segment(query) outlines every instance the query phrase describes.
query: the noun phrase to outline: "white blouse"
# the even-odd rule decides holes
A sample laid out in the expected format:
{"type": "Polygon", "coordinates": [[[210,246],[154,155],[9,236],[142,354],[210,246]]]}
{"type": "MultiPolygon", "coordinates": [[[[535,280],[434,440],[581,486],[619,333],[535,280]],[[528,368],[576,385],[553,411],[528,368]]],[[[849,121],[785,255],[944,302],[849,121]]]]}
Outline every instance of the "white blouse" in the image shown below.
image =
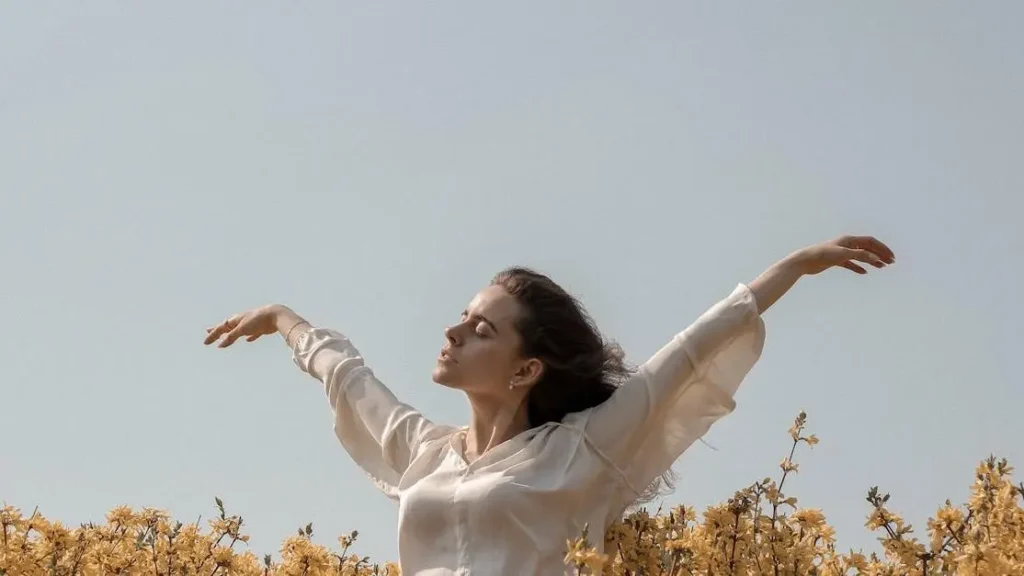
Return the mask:
{"type": "Polygon", "coordinates": [[[307,328],[294,343],[293,358],[301,369],[324,383],[335,418],[334,430],[343,447],[384,493],[399,504],[398,535],[399,562],[405,575],[504,575],[564,574],[567,539],[579,537],[585,523],[591,527],[591,543],[601,548],[604,528],[620,519],[625,509],[716,421],[734,409],[733,393],[761,355],[765,330],[752,291],[741,283],[730,295],[713,306],[653,356],[603,404],[523,432],[467,463],[463,454],[465,429],[436,424],[400,401],[374,376],[348,338],[329,329],[307,328]]]}

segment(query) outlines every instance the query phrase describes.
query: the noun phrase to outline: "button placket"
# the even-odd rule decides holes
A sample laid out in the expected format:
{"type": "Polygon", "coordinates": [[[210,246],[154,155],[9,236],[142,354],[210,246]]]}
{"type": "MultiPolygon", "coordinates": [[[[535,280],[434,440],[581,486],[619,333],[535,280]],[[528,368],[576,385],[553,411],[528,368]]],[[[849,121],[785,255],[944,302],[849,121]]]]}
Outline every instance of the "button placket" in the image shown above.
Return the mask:
{"type": "Polygon", "coordinates": [[[469,473],[469,469],[464,460],[456,455],[458,461],[460,465],[460,471],[456,478],[453,494],[453,509],[455,517],[455,526],[454,526],[458,567],[458,574],[468,574],[469,558],[469,544],[466,533],[469,527],[468,505],[460,499],[460,491],[469,473]]]}

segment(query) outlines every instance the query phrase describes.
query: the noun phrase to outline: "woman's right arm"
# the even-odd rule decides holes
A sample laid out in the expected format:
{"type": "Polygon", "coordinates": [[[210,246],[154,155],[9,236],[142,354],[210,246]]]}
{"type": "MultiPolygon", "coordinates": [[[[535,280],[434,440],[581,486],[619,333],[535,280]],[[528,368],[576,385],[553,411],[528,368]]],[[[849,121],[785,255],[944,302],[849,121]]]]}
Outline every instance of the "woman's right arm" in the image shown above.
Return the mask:
{"type": "Polygon", "coordinates": [[[333,330],[316,328],[286,306],[273,305],[254,309],[235,316],[208,330],[207,345],[224,336],[219,347],[227,347],[243,336],[249,343],[264,335],[280,333],[293,352],[293,360],[302,370],[323,383],[334,415],[334,430],[339,440],[352,457],[388,496],[396,498],[400,480],[424,441],[443,434],[444,428],[435,425],[416,410],[398,400],[364,363],[363,358],[347,337],[333,330]]]}

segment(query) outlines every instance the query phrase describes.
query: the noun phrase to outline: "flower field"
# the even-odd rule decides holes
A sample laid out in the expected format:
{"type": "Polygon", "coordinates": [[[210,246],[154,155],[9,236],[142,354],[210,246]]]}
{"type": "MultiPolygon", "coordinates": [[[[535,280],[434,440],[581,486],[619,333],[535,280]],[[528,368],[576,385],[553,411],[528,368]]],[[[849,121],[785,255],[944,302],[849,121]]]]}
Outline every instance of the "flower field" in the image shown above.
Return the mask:
{"type": "MultiPolygon", "coordinates": [[[[866,528],[879,534],[880,552],[868,554],[837,549],[835,533],[820,510],[800,507],[796,498],[783,492],[787,478],[799,470],[794,457],[802,446],[814,446],[818,438],[806,432],[806,414],[800,413],[790,430],[791,448],[781,463],[777,479],[765,478],[736,492],[729,500],[701,511],[682,506],[663,512],[636,511],[605,531],[604,554],[593,549],[594,534],[585,533],[566,543],[566,565],[578,574],[645,575],[737,574],[750,575],[908,575],[951,574],[1024,575],[1024,483],[1013,484],[1011,465],[991,457],[978,465],[969,501],[960,505],[944,502],[922,530],[915,530],[891,509],[888,495],[872,487],[866,495],[866,528]]],[[[0,576],[59,575],[305,575],[338,574],[350,576],[399,575],[397,563],[375,563],[353,552],[357,532],[341,536],[333,549],[312,542],[312,526],[301,527],[272,554],[260,555],[248,549],[242,516],[228,514],[220,499],[216,500],[217,514],[205,524],[176,522],[161,509],[118,507],[108,513],[104,523],[69,527],[35,512],[26,514],[10,505],[0,509],[0,576]]]]}

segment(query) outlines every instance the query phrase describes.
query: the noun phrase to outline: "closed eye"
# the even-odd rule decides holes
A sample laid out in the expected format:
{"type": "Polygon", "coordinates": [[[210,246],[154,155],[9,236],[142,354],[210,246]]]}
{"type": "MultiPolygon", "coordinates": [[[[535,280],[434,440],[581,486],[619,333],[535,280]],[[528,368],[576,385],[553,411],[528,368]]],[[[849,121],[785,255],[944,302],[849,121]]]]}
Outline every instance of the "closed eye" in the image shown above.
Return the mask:
{"type": "MultiPolygon", "coordinates": [[[[469,315],[467,311],[463,311],[460,319],[464,322],[471,318],[479,321],[483,325],[495,334],[499,333],[496,327],[490,320],[480,314],[469,315]]],[[[489,335],[487,334],[483,334],[483,332],[478,324],[476,332],[481,335],[489,335]]]]}

